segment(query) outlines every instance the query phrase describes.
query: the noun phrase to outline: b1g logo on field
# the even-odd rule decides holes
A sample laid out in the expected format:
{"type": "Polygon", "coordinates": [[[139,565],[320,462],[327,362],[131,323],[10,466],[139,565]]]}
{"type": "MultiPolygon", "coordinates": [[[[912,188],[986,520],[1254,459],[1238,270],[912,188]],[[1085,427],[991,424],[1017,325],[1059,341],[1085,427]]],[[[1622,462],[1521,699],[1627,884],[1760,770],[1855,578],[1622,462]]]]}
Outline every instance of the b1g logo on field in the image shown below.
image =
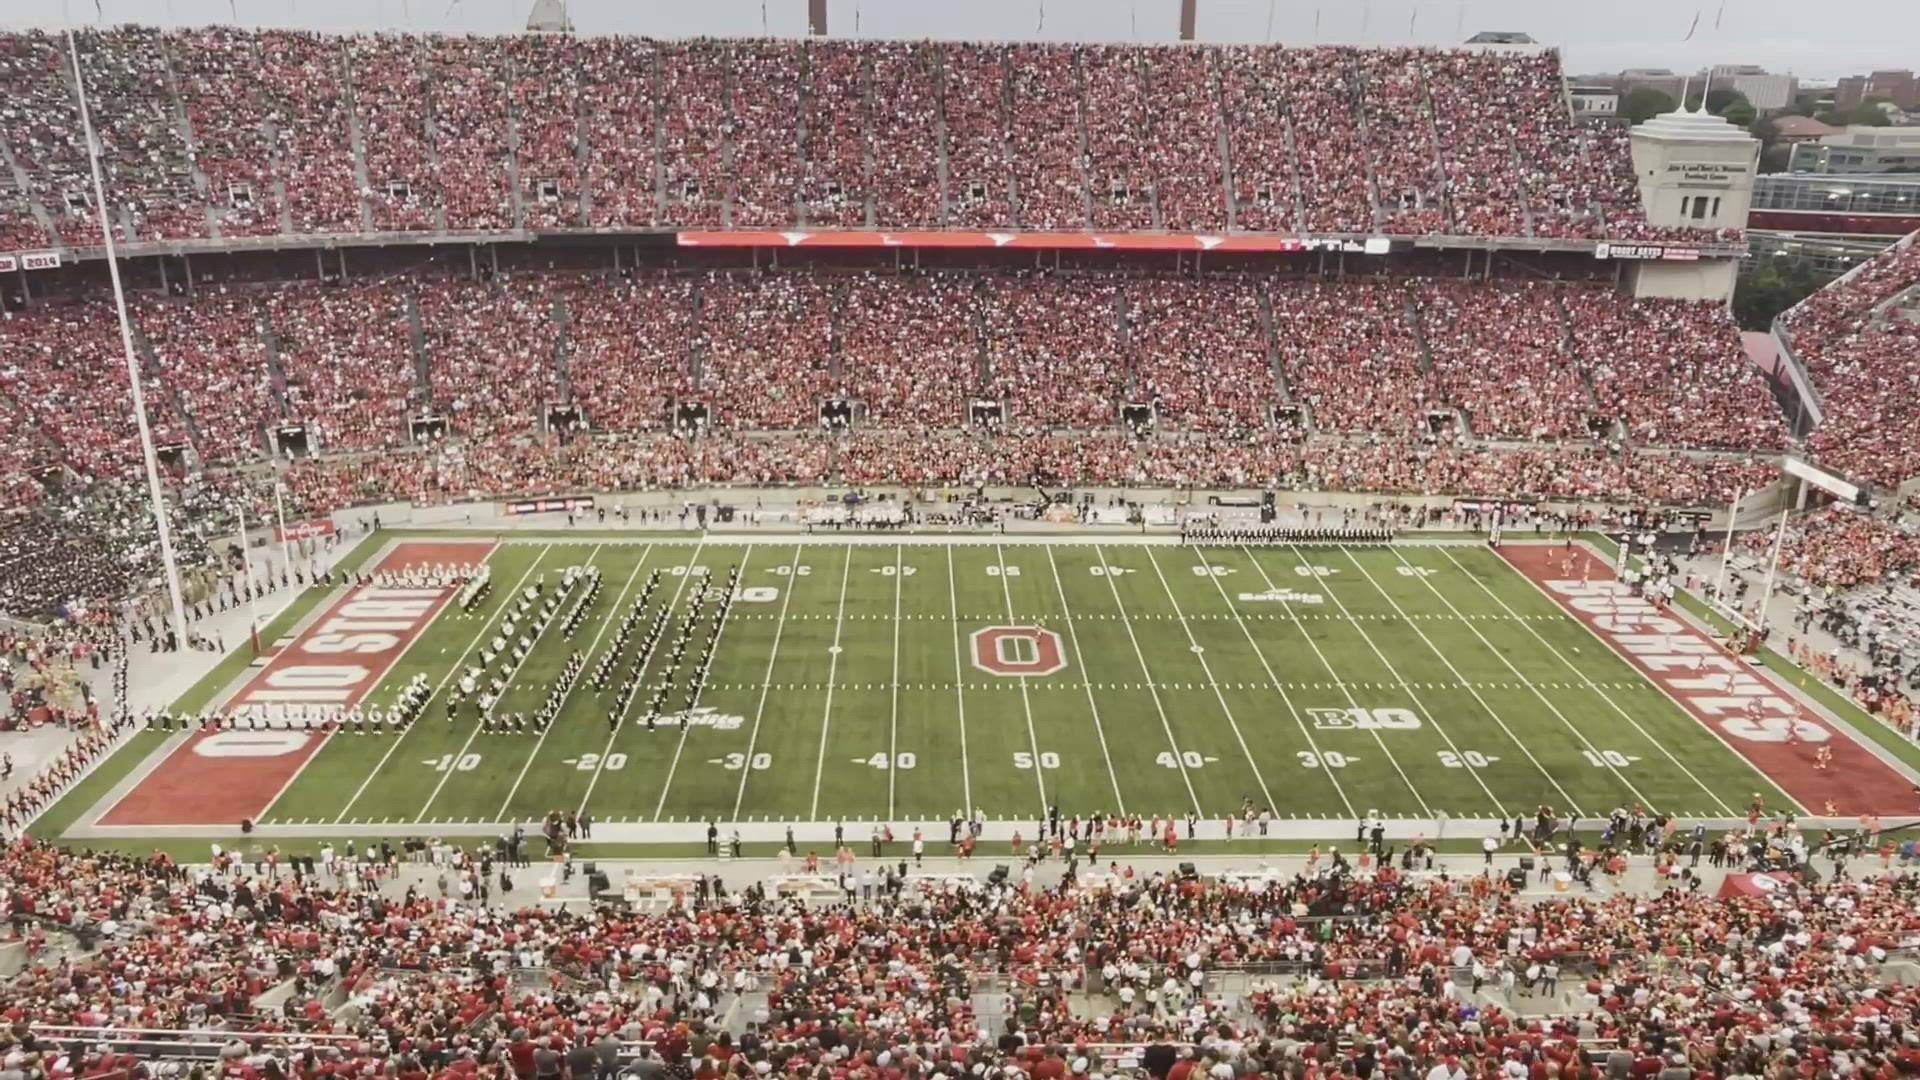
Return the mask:
{"type": "Polygon", "coordinates": [[[975,666],[989,673],[1002,676],[1044,676],[1060,671],[1066,666],[1061,638],[1053,631],[1031,626],[997,626],[980,629],[972,634],[973,660],[975,666]]]}

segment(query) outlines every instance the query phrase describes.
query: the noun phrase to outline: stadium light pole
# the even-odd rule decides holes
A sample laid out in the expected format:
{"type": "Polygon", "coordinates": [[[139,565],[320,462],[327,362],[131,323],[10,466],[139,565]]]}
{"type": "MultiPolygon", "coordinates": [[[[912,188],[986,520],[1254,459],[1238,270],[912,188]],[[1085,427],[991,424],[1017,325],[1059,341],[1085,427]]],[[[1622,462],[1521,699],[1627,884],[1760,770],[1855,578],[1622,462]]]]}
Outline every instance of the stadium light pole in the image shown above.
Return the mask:
{"type": "Polygon", "coordinates": [[[91,120],[75,36],[70,24],[65,31],[71,61],[84,136],[87,142],[90,170],[123,347],[123,352],[148,485],[151,510],[155,521],[172,614],[177,648],[188,647],[184,604],[152,436],[145,405],[142,383],[131,335],[131,330],[111,225],[108,218],[98,146],[91,120]]]}

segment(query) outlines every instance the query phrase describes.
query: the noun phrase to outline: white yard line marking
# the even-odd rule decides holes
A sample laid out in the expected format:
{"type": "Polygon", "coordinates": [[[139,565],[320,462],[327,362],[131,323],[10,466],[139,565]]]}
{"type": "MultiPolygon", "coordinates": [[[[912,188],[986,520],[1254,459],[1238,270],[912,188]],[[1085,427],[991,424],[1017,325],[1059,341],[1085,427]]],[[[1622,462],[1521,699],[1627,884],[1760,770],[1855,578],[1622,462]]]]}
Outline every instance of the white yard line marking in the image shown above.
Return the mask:
{"type": "Polygon", "coordinates": [[[966,675],[962,660],[962,650],[952,545],[946,545],[945,550],[949,575],[949,589],[956,677],[954,687],[958,709],[958,718],[964,802],[970,816],[974,811],[975,806],[972,798],[967,743],[967,734],[964,691],[966,675]]]}
{"type": "MultiPolygon", "coordinates": [[[[1040,814],[1044,817],[1047,813],[1049,805],[1037,741],[1037,730],[1034,723],[1027,677],[1019,674],[1017,679],[1022,701],[1034,764],[1034,774],[1040,802],[1040,814]]],[[[1011,595],[1009,577],[1002,544],[997,543],[993,546],[1010,624],[1019,621],[1011,595]]]]}
{"type": "MultiPolygon", "coordinates": [[[[843,563],[843,580],[840,588],[833,641],[829,651],[828,687],[826,693],[816,766],[816,774],[809,816],[809,820],[817,820],[820,791],[824,773],[824,764],[830,726],[838,660],[842,650],[841,639],[845,623],[845,604],[853,545],[846,545],[843,563]]],[[[893,770],[895,764],[890,757],[888,763],[889,773],[893,770]]]]}
{"type": "MultiPolygon", "coordinates": [[[[525,654],[511,665],[495,705],[503,703],[508,691],[513,688],[515,678],[527,660],[542,643],[541,639],[535,639],[525,654]]],[[[451,767],[444,771],[414,820],[418,824],[457,770],[451,767]]],[[[483,727],[477,717],[464,743],[453,759],[455,763],[468,752],[483,727]]],[[[556,610],[556,617],[564,617],[565,610],[575,601],[571,597],[556,610]]],[[[596,544],[587,557],[586,563],[590,565],[604,545],[596,544]]]]}
{"type": "MultiPolygon", "coordinates": [[[[335,824],[339,824],[384,768],[403,741],[413,730],[428,721],[428,715],[423,706],[423,712],[413,723],[391,740],[386,750],[333,820],[335,824]]],[[[445,686],[461,668],[468,656],[494,625],[494,616],[490,616],[472,638],[454,664],[450,666],[436,684],[428,700],[429,705],[439,697],[445,686]]],[[[546,544],[509,591],[500,595],[495,615],[504,612],[511,596],[517,595],[526,580],[547,556],[553,545],[546,544]]]]}
{"type": "Polygon", "coordinates": [[[1267,659],[1263,650],[1233,603],[1218,575],[1211,572],[1211,563],[1204,548],[1194,547],[1195,554],[1201,559],[1199,565],[1209,568],[1206,575],[1213,583],[1255,653],[1268,677],[1269,682],[1278,692],[1300,730],[1307,744],[1343,803],[1349,817],[1359,820],[1358,814],[1313,737],[1298,708],[1284,689],[1283,684],[1267,659]]]}
{"type": "MultiPolygon", "coordinates": [[[[1621,769],[1608,762],[1605,757],[1583,732],[1577,728],[1548,695],[1529,677],[1523,674],[1501,650],[1492,644],[1480,629],[1464,616],[1450,598],[1437,588],[1426,574],[1418,572],[1419,568],[1405,558],[1405,554],[1397,549],[1391,549],[1401,565],[1416,569],[1412,576],[1419,580],[1482,644],[1492,654],[1508,669],[1524,688],[1532,692],[1536,697],[1574,736],[1592,756],[1592,760],[1601,762],[1634,797],[1643,806],[1651,813],[1657,813],[1660,809],[1655,802],[1646,796],[1624,774],[1621,769]]],[[[1526,620],[1515,620],[1544,645],[1576,675],[1585,676],[1548,644],[1526,620]]],[[[1455,565],[1462,575],[1477,582],[1477,578],[1456,561],[1455,565]]],[[[1634,723],[1635,728],[1644,736],[1646,732],[1634,723]]],[[[1597,686],[1588,680],[1588,687],[1598,690],[1597,686]]],[[[1500,599],[1489,591],[1488,595],[1497,601],[1500,599]]],[[[1622,716],[1633,722],[1623,711],[1622,716]]],[[[1510,614],[1514,614],[1511,608],[1506,608],[1510,614]]],[[[1599,691],[1604,698],[1605,691],[1599,691]]],[[[1731,808],[1726,808],[1731,816],[1731,808]]]]}
{"type": "MultiPolygon", "coordinates": [[[[1052,545],[1047,545],[1046,551],[1066,621],[1069,640],[1074,656],[1074,662],[1082,674],[1080,684],[1083,688],[1120,814],[1126,816],[1126,806],[1105,736],[1103,724],[1093,692],[1092,684],[1087,679],[1088,672],[1078,640],[1074,619],[1052,549],[1052,545]]],[[[1034,765],[1036,770],[1040,768],[1040,763],[1036,758],[1034,765]]]]}
{"type": "Polygon", "coordinates": [[[742,765],[741,775],[732,816],[733,821],[739,821],[748,779],[752,771],[751,767],[761,721],[764,715],[768,694],[772,686],[771,677],[778,655],[780,642],[798,575],[797,566],[803,547],[796,544],[792,561],[789,565],[781,608],[768,658],[766,671],[763,675],[761,692],[755,711],[749,737],[749,742],[742,765]]]}
{"type": "MultiPolygon", "coordinates": [[[[653,821],[660,820],[692,726],[689,722],[683,726],[658,799],[653,821]]],[[[716,660],[721,640],[735,604],[729,600],[727,607],[728,614],[722,617],[718,625],[714,645],[713,655],[716,660]]],[[[745,581],[745,571],[752,554],[754,545],[749,543],[743,553],[739,566],[741,581],[745,581]]],[[[698,705],[698,694],[689,708],[689,712],[698,705]]],[[[707,688],[703,681],[700,694],[704,694],[707,688]]],[[[743,768],[750,768],[751,761],[743,762],[743,768]]]]}
{"type": "MultiPolygon", "coordinates": [[[[1205,816],[1186,766],[1182,748],[1175,737],[1168,714],[1158,692],[1157,683],[1146,661],[1145,656],[1117,588],[1114,574],[1104,573],[1102,577],[1108,584],[1122,623],[1128,636],[1168,742],[1172,758],[1188,791],[1194,814],[1205,816]]],[[[1096,544],[1096,557],[1105,563],[1105,555],[1096,544]]]]}
{"type": "Polygon", "coordinates": [[[896,587],[893,621],[892,670],[891,683],[888,788],[888,819],[895,817],[898,749],[900,643],[902,593],[904,577],[902,572],[903,546],[896,544],[894,574],[896,587]]]}
{"type": "MultiPolygon", "coordinates": [[[[638,696],[638,692],[628,701],[616,723],[610,726],[609,736],[598,759],[576,814],[586,813],[588,802],[599,779],[605,770],[605,764],[633,702],[638,696]]],[[[681,565],[680,581],[664,609],[669,613],[668,626],[672,625],[671,614],[679,602],[688,583],[694,575],[694,569],[705,542],[704,534],[693,546],[687,561],[681,565]]],[[[654,655],[650,651],[634,677],[643,680],[654,655]]]]}
{"type": "MultiPolygon", "coordinates": [[[[505,821],[507,810],[549,735],[567,713],[567,703],[572,700],[573,692],[580,687],[577,679],[574,685],[569,691],[558,712],[538,735],[532,751],[527,757],[495,816],[495,821],[505,821]]],[[[615,600],[611,611],[600,618],[600,626],[583,657],[586,662],[592,660],[608,630],[623,613],[625,601],[638,574],[650,557],[654,545],[649,544],[643,552],[615,600]]],[[[583,667],[581,677],[585,677],[590,673],[583,667]]]]}
{"type": "MultiPolygon", "coordinates": [[[[1637,729],[1641,731],[1641,734],[1661,750],[1662,754],[1692,780],[1697,784],[1727,813],[1729,817],[1739,817],[1739,813],[1732,808],[1711,789],[1674,756],[1668,748],[1663,743],[1656,739],[1649,733],[1622,707],[1609,695],[1606,695],[1603,690],[1602,696],[1610,706],[1637,729]]],[[[1622,663],[1628,663],[1618,652],[1614,650],[1609,642],[1585,623],[1580,620],[1568,617],[1556,612],[1555,618],[1566,618],[1592,633],[1595,638],[1608,646],[1608,651],[1610,655],[1620,658],[1622,663]]],[[[1514,568],[1511,564],[1501,560],[1506,566],[1509,571],[1514,573],[1526,582],[1543,596],[1549,603],[1553,603],[1552,597],[1531,576],[1514,568]]],[[[1724,738],[1721,744],[1726,746],[1730,753],[1740,760],[1749,764],[1761,778],[1778,790],[1779,786],[1772,778],[1767,776],[1765,772],[1759,769],[1758,765],[1754,763],[1749,759],[1733,750],[1732,746],[1725,743],[1724,738]]],[[[1554,652],[1556,656],[1561,658],[1563,663],[1565,663],[1580,676],[1586,684],[1598,689],[1600,684],[1595,683],[1569,661],[1561,654],[1552,645],[1548,644],[1548,648],[1554,652]]],[[[1503,607],[1507,606],[1503,600],[1489,590],[1490,594],[1495,596],[1495,599],[1501,603],[1503,607]]],[[[1531,625],[1527,623],[1529,631],[1534,633],[1536,637],[1540,636],[1537,631],[1533,631],[1531,625]]],[[[1469,572],[1468,576],[1479,583],[1479,579],[1474,577],[1469,572]]],[[[1682,712],[1686,714],[1687,710],[1681,705],[1682,712]]],[[[1671,694],[1667,694],[1669,700],[1673,700],[1671,694]]],[[[1482,588],[1486,588],[1485,583],[1480,583],[1482,588]]],[[[1541,638],[1543,644],[1546,644],[1545,639],[1541,638]]],[[[1448,556],[1451,560],[1453,558],[1450,553],[1448,556]]],[[[1665,693],[1665,687],[1660,688],[1665,693]]],[[[1717,737],[1719,733],[1715,731],[1714,733],[1717,737]]],[[[1675,701],[1676,707],[1680,703],[1675,701]]],[[[1693,719],[1690,715],[1688,719],[1693,719]]],[[[1634,674],[1638,675],[1637,670],[1634,674]]],[[[1790,799],[1792,796],[1786,796],[1790,799]]],[[[1806,809],[1803,806],[1802,811],[1806,809]]],[[[1713,729],[1709,726],[1710,731],[1713,729]]],[[[1631,664],[1627,665],[1631,668],[1631,664]]]]}
{"type": "MultiPolygon", "coordinates": [[[[1396,600],[1371,575],[1350,549],[1341,546],[1340,550],[1381,597],[1386,600],[1398,616],[1460,682],[1468,682],[1451,660],[1408,615],[1396,600]]],[[[1554,776],[1537,759],[1526,745],[1512,730],[1475,687],[1467,685],[1467,691],[1559,795],[1571,812],[1585,817],[1584,812],[1554,776]]],[[[1396,679],[1406,682],[1399,671],[1388,664],[1396,679]]],[[[1434,719],[1436,730],[1440,729],[1439,722],[1434,719]]]]}
{"type": "Polygon", "coordinates": [[[1229,704],[1193,631],[1153,553],[1154,547],[1146,547],[1149,560],[1168,597],[1177,619],[1210,686],[1259,786],[1265,801],[1264,806],[1270,809],[1277,805],[1229,704]]]}

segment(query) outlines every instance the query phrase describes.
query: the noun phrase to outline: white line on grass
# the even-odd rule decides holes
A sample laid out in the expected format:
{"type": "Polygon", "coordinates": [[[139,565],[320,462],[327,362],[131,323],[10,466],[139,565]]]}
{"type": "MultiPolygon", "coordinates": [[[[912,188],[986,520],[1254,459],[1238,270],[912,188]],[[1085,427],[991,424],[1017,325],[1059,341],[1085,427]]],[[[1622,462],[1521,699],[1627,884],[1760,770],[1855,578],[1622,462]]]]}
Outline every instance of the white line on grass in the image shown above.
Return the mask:
{"type": "MultiPolygon", "coordinates": [[[[1532,692],[1540,701],[1592,755],[1592,759],[1602,763],[1649,813],[1659,813],[1659,807],[1639,790],[1624,774],[1621,769],[1610,764],[1582,731],[1578,729],[1546,693],[1529,677],[1523,674],[1500,649],[1496,647],[1472,621],[1467,619],[1446,595],[1435,586],[1426,574],[1421,574],[1399,549],[1392,549],[1399,563],[1415,570],[1412,576],[1418,579],[1485,647],[1504,664],[1524,688],[1532,692]]],[[[1524,620],[1516,620],[1544,644],[1545,640],[1524,620]]],[[[1463,576],[1478,579],[1457,564],[1463,576]]],[[[1573,669],[1575,674],[1581,674],[1577,669],[1573,669]]],[[[1729,817],[1733,812],[1728,807],[1729,817]]],[[[1566,658],[1560,657],[1564,664],[1566,658]]],[[[1573,665],[1566,664],[1571,670],[1573,665]]]]}
{"type": "MultiPolygon", "coordinates": [[[[1053,545],[1044,545],[1065,617],[1070,644],[1074,654],[1074,661],[1082,674],[1081,684],[1085,693],[1120,815],[1126,816],[1126,806],[1113,761],[1109,752],[1102,721],[1090,681],[1084,655],[1078,642],[1074,618],[1053,553],[1053,545]]],[[[1041,767],[1037,758],[1033,764],[1036,769],[1041,767]]]]}
{"type": "MultiPolygon", "coordinates": [[[[624,602],[638,574],[650,556],[653,547],[650,543],[643,552],[615,600],[610,615],[601,617],[599,628],[583,657],[589,661],[598,649],[608,630],[622,614],[624,602]]],[[[495,816],[495,821],[503,821],[513,799],[537,757],[548,736],[566,713],[566,701],[562,701],[562,706],[538,735],[532,751],[527,757],[495,816]]],[[[578,679],[568,691],[566,700],[571,700],[573,692],[579,688],[578,679]]]]}
{"type": "MultiPolygon", "coordinates": [[[[1037,735],[1029,694],[1028,681],[1026,675],[1017,675],[1017,679],[1020,690],[1034,764],[1033,770],[1040,801],[1040,813],[1044,818],[1049,806],[1043,774],[1040,763],[1037,735]]],[[[1002,544],[995,543],[995,556],[1003,589],[1009,622],[1017,621],[1002,544]]]]}
{"type": "Polygon", "coordinates": [[[902,571],[903,545],[896,544],[894,571],[896,589],[894,609],[890,718],[889,762],[888,777],[888,815],[889,821],[895,816],[898,730],[899,712],[899,669],[902,586],[904,578],[902,571]]]}
{"type": "MultiPolygon", "coordinates": [[[[541,643],[537,638],[522,656],[512,664],[503,683],[501,691],[494,702],[496,706],[502,704],[518,673],[541,643]]],[[[451,767],[442,773],[429,796],[414,820],[416,824],[423,818],[456,770],[451,767]]],[[[466,754],[482,729],[482,724],[476,720],[462,746],[455,756],[455,761],[466,754]]],[[[586,558],[589,565],[604,546],[597,543],[586,558]]],[[[557,616],[562,615],[567,603],[555,610],[557,616]]]]}
{"type": "Polygon", "coordinates": [[[1221,708],[1259,786],[1268,808],[1274,807],[1276,803],[1270,790],[1218,682],[1215,678],[1202,647],[1195,636],[1154,554],[1154,547],[1146,546],[1150,563],[1168,596],[1171,605],[1183,631],[1221,708]]]}
{"type": "MultiPolygon", "coordinates": [[[[1573,813],[1584,816],[1584,811],[1552,774],[1538,760],[1527,746],[1512,730],[1475,687],[1467,685],[1467,691],[1560,796],[1573,813]]],[[[1369,583],[1392,607],[1397,615],[1460,682],[1467,682],[1464,676],[1447,656],[1408,615],[1400,605],[1373,577],[1349,548],[1338,548],[1369,583]]],[[[1400,673],[1389,665],[1396,679],[1404,680],[1400,673]]]]}
{"type": "MultiPolygon", "coordinates": [[[[343,820],[347,813],[382,771],[408,734],[427,722],[427,710],[423,707],[422,715],[390,741],[387,749],[373,768],[369,771],[348,801],[333,820],[336,825],[343,820]]],[[[491,615],[475,633],[454,664],[449,667],[435,685],[428,699],[429,704],[439,695],[446,685],[462,667],[466,659],[494,625],[491,615]]],[[[513,595],[517,595],[526,580],[546,557],[553,545],[546,544],[509,591],[500,597],[500,606],[495,613],[505,612],[507,603],[513,595]]]]}
{"type": "Polygon", "coordinates": [[[768,694],[771,688],[771,675],[777,660],[779,647],[796,581],[798,563],[803,547],[796,543],[792,562],[789,566],[780,611],[768,657],[767,667],[762,679],[761,693],[755,711],[749,737],[749,743],[742,764],[741,777],[732,814],[732,821],[739,821],[748,779],[751,774],[753,756],[757,742],[757,735],[765,710],[768,694]]]}
{"type": "MultiPolygon", "coordinates": [[[[842,584],[840,588],[833,641],[829,651],[829,668],[826,693],[816,766],[816,775],[809,816],[809,820],[817,820],[820,789],[824,773],[824,763],[830,725],[838,659],[842,649],[840,642],[845,621],[845,602],[853,547],[850,543],[845,549],[842,584]]],[[[888,764],[889,772],[895,767],[890,757],[888,764]]]]}
{"type": "MultiPolygon", "coordinates": [[[[1312,736],[1297,706],[1285,691],[1281,681],[1269,662],[1260,646],[1224,588],[1219,576],[1213,573],[1204,549],[1196,546],[1194,550],[1201,560],[1199,565],[1207,569],[1205,576],[1214,583],[1222,598],[1265,671],[1271,686],[1278,692],[1313,754],[1347,811],[1348,816],[1357,819],[1359,815],[1312,736]]],[[[1277,811],[1278,807],[1269,802],[1269,808],[1277,811]]]]}
{"type": "MultiPolygon", "coordinates": [[[[687,741],[692,725],[688,723],[683,725],[657,802],[653,821],[659,821],[687,741]]],[[[717,626],[713,650],[713,655],[717,659],[719,646],[734,605],[729,601],[726,608],[728,615],[723,615],[717,626]]],[[[753,545],[749,544],[744,551],[739,566],[741,580],[745,581],[745,571],[753,550],[753,545]]],[[[706,688],[704,680],[700,690],[689,707],[689,713],[698,706],[699,695],[705,693],[706,688]]],[[[751,761],[743,762],[743,770],[750,768],[751,761]]],[[[789,578],[789,588],[793,579],[789,578]]]]}
{"type": "Polygon", "coordinates": [[[945,545],[945,551],[949,576],[949,587],[956,679],[954,686],[958,708],[958,718],[964,800],[969,816],[975,810],[971,795],[970,768],[968,757],[964,689],[966,676],[962,661],[961,639],[952,545],[945,545]]]}
{"type": "MultiPolygon", "coordinates": [[[[1530,621],[1520,620],[1524,627],[1589,687],[1597,691],[1610,707],[1637,730],[1686,776],[1705,791],[1729,817],[1739,817],[1739,813],[1727,803],[1710,787],[1702,781],[1675,756],[1665,744],[1650,733],[1624,708],[1596,682],[1563,654],[1534,628],[1530,621]]],[[[1503,599],[1476,576],[1466,570],[1443,546],[1441,550],[1464,574],[1510,613],[1514,610],[1503,599]]],[[[1538,591],[1539,587],[1527,574],[1515,572],[1538,591]]],[[[1578,623],[1585,629],[1585,624],[1577,620],[1569,620],[1578,623]]],[[[1610,651],[1610,655],[1619,655],[1610,651]]]]}
{"type": "MultiPolygon", "coordinates": [[[[1143,651],[1115,584],[1115,574],[1105,573],[1101,575],[1109,585],[1120,619],[1126,631],[1146,682],[1146,687],[1154,704],[1168,742],[1173,760],[1178,768],[1196,814],[1204,815],[1185,763],[1182,749],[1174,734],[1168,714],[1159,695],[1154,677],[1147,664],[1143,651]]],[[[1105,564],[1104,552],[1095,544],[1095,557],[1105,564]]]]}
{"type": "MultiPolygon", "coordinates": [[[[586,813],[589,799],[606,767],[606,762],[634,700],[638,695],[637,691],[622,708],[620,715],[610,727],[608,738],[598,759],[576,814],[586,813]]],[[[704,533],[693,547],[686,562],[681,565],[680,580],[666,606],[669,617],[664,626],[672,626],[671,613],[677,605],[694,573],[694,569],[706,539],[704,533]]],[[[647,669],[651,664],[654,654],[649,652],[632,677],[644,681],[647,669]]]]}
{"type": "MultiPolygon", "coordinates": [[[[1288,602],[1280,605],[1347,701],[1350,709],[1357,711],[1361,708],[1348,683],[1342,678],[1306,627],[1292,604],[1288,602]]],[[[1390,749],[1377,728],[1369,726],[1368,730],[1387,761],[1401,778],[1420,807],[1423,815],[1430,817],[1434,816],[1432,810],[1390,749]]],[[[1240,550],[1242,554],[1260,575],[1270,593],[1279,588],[1269,575],[1264,564],[1243,545],[1240,550]]]]}

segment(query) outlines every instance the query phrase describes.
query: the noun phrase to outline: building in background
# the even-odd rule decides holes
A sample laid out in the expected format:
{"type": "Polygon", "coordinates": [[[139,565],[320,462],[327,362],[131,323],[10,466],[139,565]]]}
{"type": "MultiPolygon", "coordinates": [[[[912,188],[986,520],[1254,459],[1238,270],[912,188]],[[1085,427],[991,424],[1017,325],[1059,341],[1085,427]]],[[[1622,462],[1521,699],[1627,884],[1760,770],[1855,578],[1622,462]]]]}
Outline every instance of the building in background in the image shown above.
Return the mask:
{"type": "Polygon", "coordinates": [[[1843,111],[1855,108],[1870,98],[1885,98],[1904,110],[1920,109],[1920,81],[1910,69],[1874,71],[1870,74],[1846,77],[1839,80],[1835,93],[1835,107],[1843,111]]]}
{"type": "Polygon", "coordinates": [[[1798,87],[1797,79],[1789,74],[1773,74],[1756,65],[1716,65],[1707,72],[1713,88],[1729,88],[1745,97],[1758,113],[1764,114],[1783,110],[1795,100],[1798,87]]]}
{"type": "Polygon", "coordinates": [[[1572,110],[1576,119],[1603,121],[1616,119],[1619,115],[1620,95],[1614,87],[1598,84],[1576,83],[1570,85],[1568,89],[1572,110]]]}
{"type": "Polygon", "coordinates": [[[1788,165],[1789,171],[1795,173],[1834,175],[1876,174],[1895,172],[1920,172],[1920,127],[1882,127],[1851,125],[1841,132],[1810,142],[1802,142],[1793,146],[1788,165]]]}
{"type": "Polygon", "coordinates": [[[1787,145],[1812,142],[1840,133],[1845,129],[1832,126],[1810,117],[1789,115],[1775,118],[1773,122],[1776,142],[1787,145]]]}
{"type": "Polygon", "coordinates": [[[1622,71],[1618,78],[1618,90],[1624,96],[1641,87],[1657,90],[1678,102],[1681,96],[1687,80],[1679,74],[1665,68],[1635,68],[1622,71]]]}

